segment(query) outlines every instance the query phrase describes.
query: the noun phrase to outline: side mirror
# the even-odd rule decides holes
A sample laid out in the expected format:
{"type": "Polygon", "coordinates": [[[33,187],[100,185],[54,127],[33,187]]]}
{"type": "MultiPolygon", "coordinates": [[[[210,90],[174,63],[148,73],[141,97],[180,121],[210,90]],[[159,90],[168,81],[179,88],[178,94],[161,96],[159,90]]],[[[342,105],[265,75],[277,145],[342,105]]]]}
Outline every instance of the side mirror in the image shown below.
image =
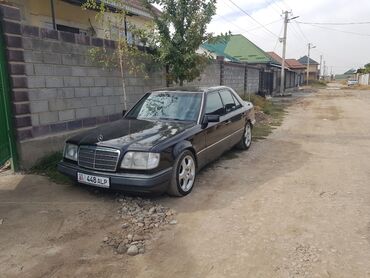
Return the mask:
{"type": "Polygon", "coordinates": [[[218,115],[206,115],[208,122],[219,122],[220,120],[220,116],[218,115]]]}
{"type": "Polygon", "coordinates": [[[124,117],[127,111],[125,110],[123,110],[122,113],[122,117],[124,117]]]}
{"type": "Polygon", "coordinates": [[[201,125],[202,125],[202,128],[206,128],[210,122],[219,122],[220,120],[220,116],[218,115],[204,115],[201,125]]]}

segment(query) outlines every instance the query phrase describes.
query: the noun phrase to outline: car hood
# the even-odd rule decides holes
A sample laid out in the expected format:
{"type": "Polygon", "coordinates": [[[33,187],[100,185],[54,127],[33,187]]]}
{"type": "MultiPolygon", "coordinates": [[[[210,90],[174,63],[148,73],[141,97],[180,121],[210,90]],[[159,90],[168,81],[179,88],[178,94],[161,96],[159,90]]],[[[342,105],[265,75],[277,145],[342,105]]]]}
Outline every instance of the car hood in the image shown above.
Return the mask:
{"type": "Polygon", "coordinates": [[[69,139],[68,142],[80,145],[95,145],[116,148],[122,150],[132,149],[139,150],[149,150],[154,146],[180,133],[186,129],[194,125],[195,123],[183,122],[152,121],[131,119],[122,119],[112,123],[106,124],[79,134],[69,139]]]}

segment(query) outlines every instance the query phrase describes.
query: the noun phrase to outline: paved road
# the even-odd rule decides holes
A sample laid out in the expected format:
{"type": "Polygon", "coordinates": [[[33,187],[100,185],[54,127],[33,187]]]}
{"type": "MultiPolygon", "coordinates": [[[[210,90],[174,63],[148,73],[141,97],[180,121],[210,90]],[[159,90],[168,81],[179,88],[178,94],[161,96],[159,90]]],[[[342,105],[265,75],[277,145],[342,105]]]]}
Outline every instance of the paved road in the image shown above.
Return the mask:
{"type": "Polygon", "coordinates": [[[106,231],[119,224],[112,215],[115,209],[111,196],[98,196],[77,188],[49,184],[44,178],[24,176],[0,178],[0,219],[6,217],[0,228],[0,270],[5,276],[54,277],[83,276],[108,277],[370,277],[370,99],[370,91],[322,90],[299,100],[289,108],[285,121],[268,139],[257,143],[246,153],[233,153],[222,160],[213,164],[200,174],[197,185],[191,196],[180,199],[161,197],[158,201],[178,211],[178,224],[161,233],[158,239],[152,243],[146,254],[134,257],[118,256],[99,246],[106,231]]]}

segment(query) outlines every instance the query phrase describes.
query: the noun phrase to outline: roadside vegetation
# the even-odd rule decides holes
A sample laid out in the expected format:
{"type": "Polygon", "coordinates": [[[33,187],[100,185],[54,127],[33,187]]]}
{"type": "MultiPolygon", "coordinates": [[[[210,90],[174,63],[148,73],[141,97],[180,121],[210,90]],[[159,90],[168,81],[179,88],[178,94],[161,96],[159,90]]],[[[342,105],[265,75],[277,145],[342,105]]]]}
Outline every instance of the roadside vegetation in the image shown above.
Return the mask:
{"type": "Polygon", "coordinates": [[[274,103],[269,99],[264,98],[260,96],[252,94],[247,100],[252,102],[255,108],[256,116],[256,124],[253,129],[252,134],[252,140],[257,141],[266,138],[276,127],[281,125],[285,114],[284,104],[274,103]]]}
{"type": "Polygon", "coordinates": [[[57,164],[62,158],[62,152],[55,152],[40,159],[35,166],[33,166],[30,170],[30,174],[35,174],[45,176],[49,178],[52,181],[59,184],[70,184],[71,180],[57,171],[57,164]]]}
{"type": "Polygon", "coordinates": [[[322,88],[326,87],[329,82],[328,81],[320,80],[310,80],[309,83],[309,85],[313,87],[314,88],[322,88]]]}

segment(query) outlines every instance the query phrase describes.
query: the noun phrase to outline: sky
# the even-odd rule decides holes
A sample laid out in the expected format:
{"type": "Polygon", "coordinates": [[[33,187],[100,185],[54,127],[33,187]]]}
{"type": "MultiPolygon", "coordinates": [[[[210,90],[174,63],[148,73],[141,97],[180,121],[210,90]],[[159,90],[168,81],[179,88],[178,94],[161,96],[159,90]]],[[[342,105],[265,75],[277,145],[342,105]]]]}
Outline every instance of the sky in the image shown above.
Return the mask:
{"type": "Polygon", "coordinates": [[[283,23],[282,10],[292,11],[291,17],[300,16],[288,24],[287,39],[287,58],[293,58],[297,59],[307,54],[308,42],[317,47],[311,50],[311,57],[319,63],[321,54],[327,65],[327,73],[340,74],[352,68],[358,68],[370,62],[370,24],[352,25],[317,25],[303,24],[298,22],[317,23],[327,23],[370,22],[370,0],[241,0],[217,0],[217,12],[208,27],[208,31],[217,34],[230,31],[234,34],[242,34],[265,51],[273,51],[282,56],[282,45],[277,38],[283,36],[283,23]],[[232,4],[232,1],[255,19],[255,21],[232,4]],[[266,25],[267,30],[260,25],[266,25]]]}

